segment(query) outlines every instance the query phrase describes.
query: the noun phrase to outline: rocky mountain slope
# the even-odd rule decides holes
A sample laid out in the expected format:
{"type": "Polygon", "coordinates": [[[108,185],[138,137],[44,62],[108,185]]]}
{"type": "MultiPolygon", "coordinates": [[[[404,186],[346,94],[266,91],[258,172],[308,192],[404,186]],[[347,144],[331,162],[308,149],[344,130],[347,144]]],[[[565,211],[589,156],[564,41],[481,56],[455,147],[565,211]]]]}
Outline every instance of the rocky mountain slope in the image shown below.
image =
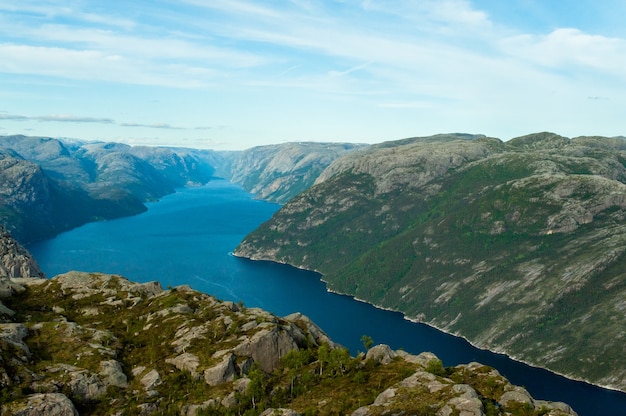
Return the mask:
{"type": "Polygon", "coordinates": [[[322,272],[331,290],[350,294],[374,304],[403,312],[409,317],[465,337],[478,346],[502,352],[560,373],[626,391],[626,188],[626,140],[582,136],[571,140],[551,133],[539,133],[505,142],[480,136],[444,135],[385,143],[348,154],[330,165],[312,188],[291,200],[273,218],[247,237],[236,250],[238,256],[282,262],[322,272]]]}
{"type": "Polygon", "coordinates": [[[326,167],[337,158],[347,153],[365,146],[346,143],[329,143],[295,142],[276,145],[254,147],[236,154],[228,169],[231,173],[230,180],[235,183],[241,184],[243,188],[255,195],[260,199],[280,203],[284,203],[299,193],[310,187],[326,167]]]}
{"type": "Polygon", "coordinates": [[[214,166],[220,162],[220,157],[212,152],[199,150],[134,147],[113,143],[93,143],[36,137],[14,136],[2,136],[0,142],[0,224],[4,224],[19,241],[26,242],[51,237],[60,232],[91,221],[136,214],[145,211],[144,202],[155,200],[181,186],[206,183],[214,173],[214,166]]]}
{"type": "Polygon", "coordinates": [[[136,214],[146,210],[144,202],[156,200],[182,186],[203,184],[217,176],[224,177],[238,183],[261,199],[282,203],[313,184],[317,177],[335,158],[361,146],[349,144],[317,143],[288,143],[280,145],[259,147],[240,152],[219,152],[206,150],[136,146],[132,147],[124,144],[21,136],[0,136],[0,224],[4,224],[18,240],[24,243],[52,237],[58,233],[88,222],[136,214]]]}
{"type": "Polygon", "coordinates": [[[131,415],[300,414],[336,414],[375,415],[389,412],[428,415],[466,414],[471,415],[576,415],[567,404],[534,400],[524,388],[513,386],[495,370],[476,363],[447,368],[431,353],[412,355],[380,345],[355,358],[333,342],[310,320],[298,313],[281,318],[259,309],[223,302],[185,286],[164,290],[156,283],[133,284],[120,276],[73,272],[50,279],[13,279],[14,284],[23,285],[22,291],[4,300],[12,314],[0,313],[0,404],[3,414],[26,415],[131,415]]]}

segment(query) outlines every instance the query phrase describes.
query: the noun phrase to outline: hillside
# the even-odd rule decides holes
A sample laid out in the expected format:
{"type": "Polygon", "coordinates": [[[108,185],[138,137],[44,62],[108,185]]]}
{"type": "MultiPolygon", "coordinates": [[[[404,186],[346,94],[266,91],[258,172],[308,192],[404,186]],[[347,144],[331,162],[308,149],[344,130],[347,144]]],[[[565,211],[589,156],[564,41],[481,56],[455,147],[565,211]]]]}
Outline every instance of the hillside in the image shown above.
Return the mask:
{"type": "Polygon", "coordinates": [[[113,143],[94,143],[38,137],[14,136],[0,136],[0,223],[6,226],[15,238],[24,243],[52,237],[58,233],[89,222],[137,214],[146,210],[144,202],[155,200],[185,185],[206,183],[212,176],[217,157],[212,152],[198,150],[134,147],[113,143]]]}
{"type": "Polygon", "coordinates": [[[145,202],[154,201],[180,187],[201,185],[216,177],[226,177],[261,199],[282,203],[312,185],[322,171],[336,158],[361,146],[341,143],[288,143],[272,146],[263,146],[241,151],[222,152],[184,148],[132,146],[111,142],[91,142],[75,140],[20,136],[0,136],[0,224],[5,225],[18,240],[24,243],[53,237],[58,233],[89,222],[137,214],[146,210],[145,202]]]}
{"type": "Polygon", "coordinates": [[[295,142],[286,144],[253,147],[236,154],[228,170],[231,172],[230,180],[241,185],[245,189],[260,199],[280,203],[284,203],[299,193],[310,187],[326,167],[338,157],[364,146],[346,143],[329,143],[295,142]]]}
{"type": "Polygon", "coordinates": [[[465,135],[443,135],[385,143],[349,154],[335,161],[320,175],[315,186],[288,202],[273,218],[247,237],[234,252],[239,256],[282,262],[321,272],[330,289],[355,296],[374,304],[403,312],[409,317],[465,337],[478,346],[501,352],[560,373],[626,391],[626,318],[624,300],[626,296],[626,140],[592,137],[566,138],[550,133],[540,133],[503,142],[498,139],[465,135]]]}

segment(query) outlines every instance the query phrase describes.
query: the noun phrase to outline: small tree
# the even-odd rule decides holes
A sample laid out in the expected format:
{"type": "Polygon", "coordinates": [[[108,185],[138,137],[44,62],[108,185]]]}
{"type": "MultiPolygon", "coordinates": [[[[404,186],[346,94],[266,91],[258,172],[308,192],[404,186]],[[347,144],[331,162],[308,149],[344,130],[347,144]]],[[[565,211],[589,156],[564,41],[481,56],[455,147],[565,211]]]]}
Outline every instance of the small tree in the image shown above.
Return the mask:
{"type": "Polygon", "coordinates": [[[361,338],[361,343],[362,341],[364,348],[365,346],[366,351],[370,349],[374,342],[372,338],[368,335],[363,335],[361,338]]]}

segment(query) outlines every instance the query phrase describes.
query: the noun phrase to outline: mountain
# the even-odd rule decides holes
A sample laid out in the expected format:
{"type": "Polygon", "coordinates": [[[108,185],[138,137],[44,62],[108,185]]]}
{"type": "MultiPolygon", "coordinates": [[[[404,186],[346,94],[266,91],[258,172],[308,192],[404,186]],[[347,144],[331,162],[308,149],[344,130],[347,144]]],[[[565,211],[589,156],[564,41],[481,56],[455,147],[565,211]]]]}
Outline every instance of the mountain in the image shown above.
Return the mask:
{"type": "Polygon", "coordinates": [[[334,161],[320,176],[313,187],[290,200],[269,221],[245,238],[234,253],[239,256],[275,261],[322,272],[329,288],[386,308],[401,311],[410,319],[421,321],[470,340],[473,344],[576,378],[626,391],[626,313],[626,141],[622,138],[581,137],[570,139],[550,133],[537,133],[505,142],[490,137],[454,134],[387,142],[352,152],[334,161]]]}
{"type": "Polygon", "coordinates": [[[144,202],[153,201],[185,185],[205,183],[211,179],[215,171],[214,166],[222,163],[220,156],[213,151],[149,147],[133,147],[117,143],[88,142],[63,140],[42,137],[2,136],[0,142],[0,224],[4,224],[18,240],[25,243],[51,237],[62,231],[93,221],[137,214],[146,210],[144,202]]]}
{"type": "Polygon", "coordinates": [[[224,177],[238,183],[261,199],[282,203],[313,184],[319,174],[337,157],[362,146],[342,143],[288,143],[280,145],[258,147],[244,151],[220,152],[185,148],[133,146],[110,142],[91,142],[76,140],[20,136],[0,136],[0,224],[4,224],[19,241],[26,243],[52,237],[58,233],[89,222],[137,214],[146,210],[144,202],[157,200],[183,186],[201,185],[216,177],[224,177]]]}
{"type": "Polygon", "coordinates": [[[299,313],[278,317],[262,310],[219,300],[185,286],[164,290],[155,282],[139,284],[114,275],[71,272],[48,279],[13,279],[13,284],[22,286],[19,292],[4,298],[10,313],[0,309],[0,408],[2,413],[25,416],[45,415],[220,415],[329,414],[376,415],[382,413],[432,415],[577,415],[567,404],[534,400],[524,388],[512,385],[494,369],[475,363],[444,368],[437,357],[429,353],[413,355],[378,344],[357,357],[350,357],[348,351],[330,340],[319,327],[299,313]]]}
{"type": "Polygon", "coordinates": [[[264,200],[279,203],[284,203],[313,184],[322,171],[336,159],[340,156],[365,146],[346,143],[329,143],[295,142],[276,145],[254,147],[235,154],[229,169],[231,173],[229,178],[232,182],[241,184],[244,189],[264,200]]]}

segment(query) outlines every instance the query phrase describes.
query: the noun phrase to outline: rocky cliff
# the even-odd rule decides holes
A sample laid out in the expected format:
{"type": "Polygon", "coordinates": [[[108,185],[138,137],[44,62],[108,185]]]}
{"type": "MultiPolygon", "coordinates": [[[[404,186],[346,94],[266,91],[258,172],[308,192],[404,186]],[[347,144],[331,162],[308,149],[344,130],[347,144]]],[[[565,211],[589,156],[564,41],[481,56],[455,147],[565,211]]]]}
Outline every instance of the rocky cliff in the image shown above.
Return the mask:
{"type": "Polygon", "coordinates": [[[495,370],[476,363],[447,368],[431,353],[412,355],[380,345],[355,358],[328,338],[321,329],[304,316],[296,314],[281,318],[262,310],[219,300],[184,286],[164,290],[156,283],[133,283],[119,276],[72,272],[50,279],[12,279],[22,290],[4,299],[11,312],[0,311],[0,401],[2,414],[25,415],[71,415],[170,414],[175,415],[264,414],[336,414],[375,415],[384,413],[438,415],[576,415],[568,405],[535,400],[523,388],[512,385],[495,370]]]}
{"type": "Polygon", "coordinates": [[[43,278],[44,274],[39,267],[36,261],[25,248],[18,243],[3,226],[0,225],[0,279],[15,278],[43,278]]]}
{"type": "Polygon", "coordinates": [[[255,195],[260,199],[280,203],[284,203],[299,193],[310,187],[326,167],[339,157],[364,146],[346,143],[329,143],[295,142],[276,145],[253,147],[235,155],[229,170],[231,174],[231,181],[241,184],[243,188],[255,195]]]}
{"type": "Polygon", "coordinates": [[[404,312],[409,317],[465,337],[478,346],[505,353],[567,375],[626,391],[626,315],[623,308],[626,297],[626,140],[582,136],[573,140],[550,133],[539,133],[504,142],[494,138],[465,135],[444,135],[385,143],[348,154],[330,165],[312,188],[288,202],[273,218],[247,237],[236,250],[236,255],[281,262],[320,271],[331,289],[354,296],[380,306],[404,312]]]}

